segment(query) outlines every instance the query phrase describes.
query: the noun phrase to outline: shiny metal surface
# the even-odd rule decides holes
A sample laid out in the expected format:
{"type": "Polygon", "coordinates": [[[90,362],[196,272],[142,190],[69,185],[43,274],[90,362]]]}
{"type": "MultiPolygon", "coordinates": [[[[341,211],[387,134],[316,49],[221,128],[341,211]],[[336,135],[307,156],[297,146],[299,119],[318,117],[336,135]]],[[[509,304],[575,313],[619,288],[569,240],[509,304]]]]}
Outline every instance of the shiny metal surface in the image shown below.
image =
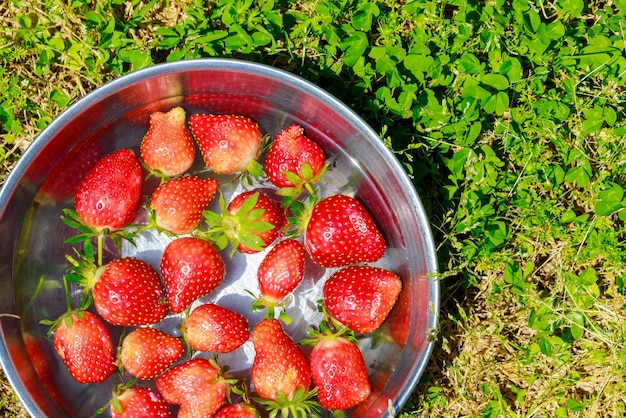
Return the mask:
{"type": "MultiPolygon", "coordinates": [[[[270,67],[235,60],[205,59],[162,64],[124,76],[95,90],[73,105],[51,123],[25,152],[0,191],[0,312],[17,315],[0,317],[0,358],[3,369],[29,413],[37,417],[89,416],[107,401],[113,383],[111,379],[102,385],[81,385],[72,381],[46,339],[47,328],[39,324],[40,319],[55,318],[65,310],[64,294],[60,282],[66,267],[64,256],[70,248],[63,241],[71,234],[58,219],[62,209],[71,206],[71,192],[77,167],[85,170],[99,157],[121,147],[138,148],[151,112],[181,105],[191,112],[241,113],[256,120],[264,132],[272,134],[292,123],[301,123],[309,136],[321,144],[334,164],[329,173],[332,186],[326,192],[351,193],[364,202],[386,234],[388,253],[379,265],[394,269],[405,281],[401,301],[411,315],[398,315],[393,319],[411,328],[404,346],[388,343],[374,350],[370,349],[370,338],[365,338],[361,345],[369,365],[373,386],[373,396],[352,416],[387,417],[390,404],[397,411],[404,404],[423,372],[432,351],[429,332],[436,327],[439,308],[439,286],[432,276],[437,270],[437,260],[429,224],[418,196],[400,164],[368,125],[353,111],[319,88],[293,75],[270,67]],[[45,364],[38,374],[32,364],[45,364]],[[33,359],[26,354],[26,344],[33,359]]],[[[240,293],[254,283],[251,275],[260,259],[236,257],[230,261],[230,275],[224,280],[228,288],[210,297],[234,308],[250,303],[240,293]]],[[[313,298],[319,296],[320,282],[327,273],[310,268],[312,276],[302,290],[304,296],[295,299],[291,308],[299,312],[291,329],[316,320],[313,298]]],[[[137,255],[157,263],[161,237],[147,236],[136,249],[125,248],[126,255],[137,255]]],[[[234,370],[243,370],[253,354],[248,346],[239,354],[226,359],[234,370]]],[[[174,317],[162,326],[175,328],[174,317]]],[[[259,319],[251,315],[251,322],[259,319]]]]}

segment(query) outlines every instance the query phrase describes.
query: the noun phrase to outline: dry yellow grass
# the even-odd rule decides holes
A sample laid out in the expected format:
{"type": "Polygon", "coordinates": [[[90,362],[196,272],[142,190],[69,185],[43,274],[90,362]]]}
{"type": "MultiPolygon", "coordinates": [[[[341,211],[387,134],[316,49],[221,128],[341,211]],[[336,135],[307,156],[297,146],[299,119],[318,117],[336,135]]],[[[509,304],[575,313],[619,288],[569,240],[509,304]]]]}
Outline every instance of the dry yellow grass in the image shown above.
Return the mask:
{"type": "Polygon", "coordinates": [[[0,415],[9,418],[24,418],[29,416],[12,389],[3,374],[0,379],[0,415]]]}

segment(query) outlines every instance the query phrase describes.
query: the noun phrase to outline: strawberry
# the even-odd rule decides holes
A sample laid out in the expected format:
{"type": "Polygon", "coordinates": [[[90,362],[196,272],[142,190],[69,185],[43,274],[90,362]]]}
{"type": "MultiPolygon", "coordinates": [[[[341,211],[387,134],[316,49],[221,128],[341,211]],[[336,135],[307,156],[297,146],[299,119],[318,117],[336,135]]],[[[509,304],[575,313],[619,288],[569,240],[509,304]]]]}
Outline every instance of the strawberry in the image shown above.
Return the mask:
{"type": "Polygon", "coordinates": [[[231,201],[228,207],[228,211],[231,215],[236,216],[244,213],[246,217],[255,217],[255,213],[262,211],[259,217],[254,220],[255,226],[264,222],[272,227],[268,230],[256,231],[251,227],[252,234],[258,236],[261,240],[256,239],[259,245],[242,240],[238,246],[239,251],[245,253],[252,253],[257,252],[265,248],[276,240],[280,234],[282,228],[286,223],[286,219],[284,213],[276,202],[272,200],[262,192],[252,190],[240,194],[231,201]],[[251,209],[247,209],[250,201],[255,202],[251,209]]]}
{"type": "Polygon", "coordinates": [[[310,364],[313,383],[318,390],[318,400],[323,407],[329,410],[346,410],[360,403],[368,397],[371,391],[366,365],[361,351],[355,343],[347,338],[331,334],[322,335],[312,350],[310,356],[310,364]]]}
{"type": "Polygon", "coordinates": [[[239,313],[215,304],[204,304],[194,309],[186,320],[186,334],[189,344],[194,350],[210,352],[227,353],[232,351],[238,348],[248,340],[250,336],[247,319],[239,313]]]}
{"type": "Polygon", "coordinates": [[[267,308],[268,308],[268,318],[274,318],[274,308],[291,293],[295,290],[298,285],[302,282],[304,276],[305,254],[305,250],[303,244],[299,241],[292,239],[286,239],[275,245],[266,255],[259,266],[257,273],[257,277],[260,291],[260,296],[252,304],[252,311],[267,308]]]}
{"type": "Polygon", "coordinates": [[[214,418],[261,418],[261,411],[250,401],[249,387],[245,381],[240,381],[238,385],[231,385],[231,392],[242,397],[238,402],[223,406],[214,416],[214,418]]]}
{"type": "Polygon", "coordinates": [[[220,199],[220,209],[222,214],[209,211],[204,211],[204,216],[210,229],[203,235],[214,241],[218,249],[222,250],[230,243],[233,249],[248,254],[260,252],[275,241],[282,232],[282,228],[286,225],[286,217],[279,204],[259,190],[249,190],[238,195],[226,206],[223,195],[220,199]]]}
{"type": "Polygon", "coordinates": [[[193,231],[203,219],[202,214],[217,193],[218,187],[218,181],[211,178],[205,179],[194,176],[185,176],[166,181],[155,190],[151,198],[149,211],[152,224],[160,231],[165,231],[178,235],[187,234],[193,231]]]}
{"type": "Polygon", "coordinates": [[[311,374],[308,361],[302,351],[286,333],[277,319],[264,319],[254,328],[251,338],[256,352],[252,366],[252,383],[258,395],[266,400],[265,405],[272,409],[281,409],[288,404],[293,416],[310,416],[306,414],[316,408],[315,404],[308,400],[310,394],[308,390],[311,384],[311,374]]]}
{"type": "Polygon", "coordinates": [[[163,398],[159,393],[152,389],[147,387],[131,387],[123,389],[120,394],[114,394],[110,408],[111,418],[133,418],[137,417],[154,418],[166,418],[171,416],[168,406],[163,398]]]}
{"type": "Polygon", "coordinates": [[[163,320],[168,310],[165,291],[158,274],[151,265],[140,259],[131,257],[114,259],[105,266],[98,268],[88,287],[92,286],[94,304],[99,314],[108,322],[114,325],[129,326],[153,324],[163,320]]]}
{"type": "Polygon", "coordinates": [[[182,356],[184,352],[184,344],[177,338],[164,332],[154,328],[145,328],[136,328],[125,336],[119,349],[118,356],[125,370],[138,379],[148,380],[156,377],[182,356]]]}
{"type": "Polygon", "coordinates": [[[166,112],[153,112],[150,116],[150,125],[140,144],[140,154],[144,163],[155,175],[165,178],[181,175],[191,167],[195,158],[195,145],[186,125],[186,113],[182,107],[176,107],[166,112]]]}
{"type": "Polygon", "coordinates": [[[143,188],[143,170],[137,157],[132,150],[123,148],[100,159],[78,186],[75,198],[75,209],[78,216],[85,225],[97,233],[102,233],[106,231],[116,231],[128,225],[135,219],[141,203],[143,188]]]}
{"type": "Polygon", "coordinates": [[[362,266],[349,266],[337,271],[330,276],[324,284],[323,291],[323,304],[332,317],[352,330],[361,333],[368,333],[377,329],[387,317],[396,302],[402,287],[401,279],[395,274],[387,270],[377,267],[360,265],[362,266]]]}
{"type": "Polygon", "coordinates": [[[190,116],[189,125],[193,136],[200,149],[204,160],[207,167],[218,174],[234,174],[246,171],[257,172],[259,164],[256,160],[262,146],[263,138],[258,124],[247,117],[236,115],[195,114],[190,116]]]}
{"type": "Polygon", "coordinates": [[[220,368],[215,362],[202,358],[194,358],[168,370],[156,379],[156,387],[167,402],[180,405],[179,418],[210,417],[218,411],[224,403],[230,386],[229,380],[222,376],[220,368]]]}
{"type": "Polygon", "coordinates": [[[325,156],[323,149],[316,143],[304,135],[304,129],[299,125],[293,124],[277,134],[269,149],[265,162],[265,170],[271,183],[280,189],[279,194],[293,198],[297,197],[306,186],[312,192],[310,185],[317,183],[324,174],[327,168],[324,164],[325,156]]]}
{"type": "Polygon", "coordinates": [[[74,379],[80,383],[95,383],[102,382],[112,375],[116,368],[112,342],[108,329],[102,321],[94,314],[88,311],[80,310],[74,310],[62,315],[52,327],[54,333],[53,342],[54,348],[74,379]]]}
{"type": "Polygon", "coordinates": [[[375,373],[370,376],[370,380],[371,392],[367,399],[366,399],[351,410],[353,417],[376,416],[384,416],[389,410],[389,399],[385,396],[381,396],[383,390],[389,381],[391,375],[394,370],[387,368],[377,368],[375,373]]]}
{"type": "Polygon", "coordinates": [[[233,404],[222,407],[214,416],[213,418],[261,418],[260,412],[253,406],[248,403],[240,402],[242,403],[233,404]]]}
{"type": "Polygon", "coordinates": [[[363,355],[358,346],[358,341],[351,330],[334,319],[326,308],[320,303],[319,310],[324,314],[324,320],[320,323],[319,328],[309,327],[308,331],[311,338],[302,340],[300,343],[314,346],[309,356],[312,379],[316,389],[319,403],[326,409],[336,411],[349,409],[362,403],[373,392],[368,376],[368,372],[363,355]]]}
{"type": "Polygon", "coordinates": [[[202,239],[194,237],[182,237],[172,241],[166,246],[160,261],[160,270],[167,293],[167,298],[170,310],[174,313],[181,313],[195,300],[210,293],[220,285],[225,275],[225,264],[220,254],[210,243],[202,239]]]}
{"type": "Polygon", "coordinates": [[[337,267],[357,263],[378,261],[383,256],[386,249],[386,244],[383,237],[366,208],[358,200],[346,195],[333,195],[316,203],[306,224],[305,239],[305,246],[313,261],[323,267],[337,267]]]}

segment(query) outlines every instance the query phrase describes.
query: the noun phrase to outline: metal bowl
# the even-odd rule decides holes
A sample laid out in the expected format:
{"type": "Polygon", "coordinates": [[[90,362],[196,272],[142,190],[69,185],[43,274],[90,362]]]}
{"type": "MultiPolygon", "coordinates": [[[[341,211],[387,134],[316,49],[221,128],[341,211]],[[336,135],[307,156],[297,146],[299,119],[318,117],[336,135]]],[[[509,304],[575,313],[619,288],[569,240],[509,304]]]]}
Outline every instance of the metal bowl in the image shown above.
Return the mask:
{"type": "MultiPolygon", "coordinates": [[[[428,220],[418,196],[402,167],[372,129],[353,111],[323,90],[296,76],[267,66],[230,59],[204,59],[161,64],[123,76],[93,91],[66,110],[45,129],[22,156],[0,191],[0,314],[1,335],[0,356],[3,369],[21,401],[32,416],[90,416],[110,399],[113,377],[101,384],[84,385],[74,382],[54,351],[42,319],[54,319],[66,310],[62,279],[67,267],[65,256],[72,248],[63,241],[73,233],[60,220],[61,209],[71,207],[72,192],[80,175],[100,157],[121,147],[137,149],[146,130],[150,113],[181,105],[189,112],[240,113],[257,121],[264,132],[273,135],[293,122],[302,125],[307,135],[322,145],[332,163],[324,189],[325,194],[339,192],[353,195],[363,202],[384,232],[388,247],[385,257],[375,264],[391,269],[403,278],[403,291],[383,330],[390,337],[375,345],[373,336],[365,336],[359,343],[368,364],[373,393],[363,405],[348,412],[349,416],[380,417],[401,409],[417,383],[429,359],[433,344],[428,335],[436,327],[439,304],[439,286],[433,275],[437,269],[436,254],[428,220]]],[[[220,290],[204,298],[246,312],[250,300],[244,289],[253,289],[260,255],[248,257],[237,255],[230,260],[224,284],[220,290]]],[[[308,263],[307,278],[287,309],[295,319],[288,329],[295,341],[303,335],[305,325],[317,321],[315,303],[320,294],[321,282],[330,272],[308,263]]],[[[165,242],[162,236],[147,234],[136,247],[124,246],[124,255],[137,255],[154,264],[165,242]]],[[[237,354],[219,358],[235,372],[245,375],[253,354],[253,348],[244,346],[237,354]]],[[[159,326],[175,330],[176,318],[172,316],[159,326]]],[[[198,164],[192,169],[202,175],[210,175],[198,164]]],[[[237,193],[236,187],[225,187],[225,194],[237,193]]],[[[247,314],[251,323],[260,320],[258,316],[247,314]]],[[[114,339],[120,333],[112,329],[114,339]]]]}

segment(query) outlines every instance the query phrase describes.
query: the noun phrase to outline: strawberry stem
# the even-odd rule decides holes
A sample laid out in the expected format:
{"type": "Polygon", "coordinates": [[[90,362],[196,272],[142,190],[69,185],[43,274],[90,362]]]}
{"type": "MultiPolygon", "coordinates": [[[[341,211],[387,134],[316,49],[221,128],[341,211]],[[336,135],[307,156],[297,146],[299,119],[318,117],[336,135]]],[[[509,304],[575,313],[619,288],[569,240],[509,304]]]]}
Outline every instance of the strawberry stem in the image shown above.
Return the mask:
{"type": "Polygon", "coordinates": [[[66,299],[66,302],[67,312],[69,312],[72,310],[71,301],[67,277],[65,274],[63,277],[63,282],[66,299]]]}
{"type": "Polygon", "coordinates": [[[144,232],[152,229],[156,229],[158,230],[155,223],[153,223],[151,218],[151,222],[147,223],[148,224],[143,225],[134,231],[134,233],[138,235],[144,232]]]}
{"type": "Polygon", "coordinates": [[[311,196],[315,196],[317,192],[317,190],[311,185],[312,184],[308,182],[304,184],[304,186],[307,190],[308,192],[311,196]]]}
{"type": "Polygon", "coordinates": [[[98,254],[97,263],[98,267],[101,267],[103,264],[103,236],[98,234],[97,239],[97,250],[98,254]]]}
{"type": "Polygon", "coordinates": [[[180,324],[177,330],[181,333],[185,346],[185,358],[191,359],[194,353],[194,352],[189,341],[187,330],[187,321],[189,317],[191,309],[191,306],[190,306],[182,312],[180,318],[180,324]]]}

